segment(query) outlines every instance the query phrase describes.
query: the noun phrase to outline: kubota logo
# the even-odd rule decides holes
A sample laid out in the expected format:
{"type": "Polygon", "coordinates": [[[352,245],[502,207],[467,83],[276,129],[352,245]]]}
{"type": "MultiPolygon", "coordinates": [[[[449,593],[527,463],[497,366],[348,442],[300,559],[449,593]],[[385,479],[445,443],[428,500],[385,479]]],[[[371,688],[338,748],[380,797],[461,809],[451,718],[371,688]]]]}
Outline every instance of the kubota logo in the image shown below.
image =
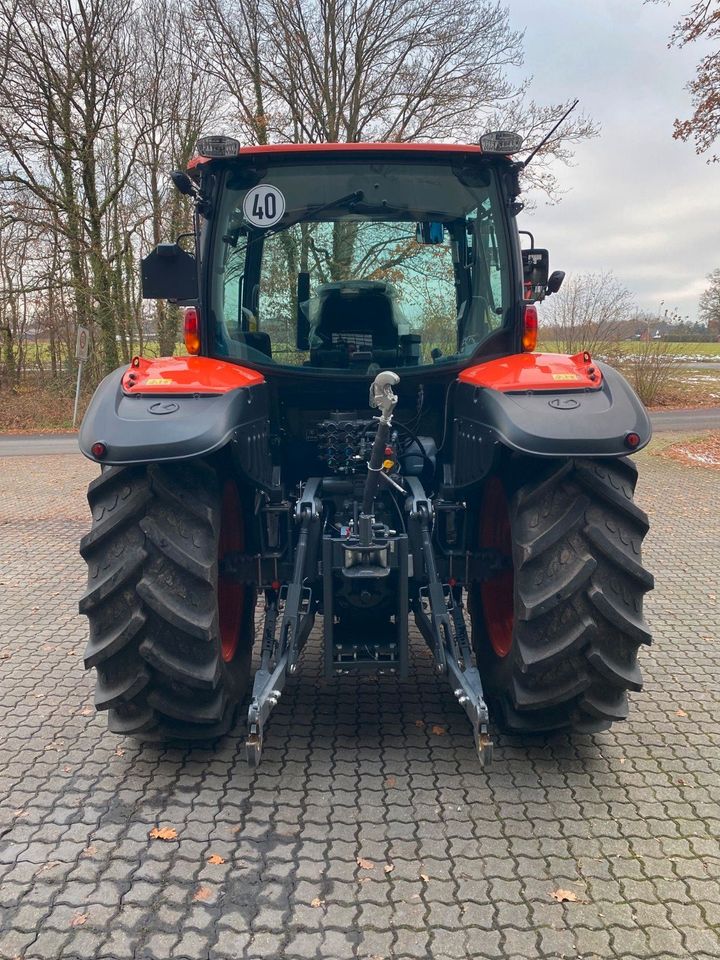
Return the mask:
{"type": "Polygon", "coordinates": [[[147,409],[150,414],[161,415],[171,414],[179,409],[179,404],[172,401],[157,401],[149,406],[147,409]]]}
{"type": "Polygon", "coordinates": [[[581,405],[579,401],[573,398],[562,398],[558,397],[548,401],[548,405],[554,409],[565,410],[577,409],[581,405]]]}

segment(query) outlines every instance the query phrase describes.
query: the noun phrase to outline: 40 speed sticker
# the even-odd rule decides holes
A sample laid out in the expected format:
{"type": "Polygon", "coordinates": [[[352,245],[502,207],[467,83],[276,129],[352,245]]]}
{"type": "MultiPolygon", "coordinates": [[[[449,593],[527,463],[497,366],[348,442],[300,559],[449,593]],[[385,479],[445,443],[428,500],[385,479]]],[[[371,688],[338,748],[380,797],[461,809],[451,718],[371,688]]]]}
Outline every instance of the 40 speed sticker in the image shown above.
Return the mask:
{"type": "Polygon", "coordinates": [[[272,227],[281,220],[285,212],[285,199],[283,193],[275,186],[268,184],[259,184],[248,191],[243,202],[243,214],[246,221],[253,226],[261,228],[272,227]]]}

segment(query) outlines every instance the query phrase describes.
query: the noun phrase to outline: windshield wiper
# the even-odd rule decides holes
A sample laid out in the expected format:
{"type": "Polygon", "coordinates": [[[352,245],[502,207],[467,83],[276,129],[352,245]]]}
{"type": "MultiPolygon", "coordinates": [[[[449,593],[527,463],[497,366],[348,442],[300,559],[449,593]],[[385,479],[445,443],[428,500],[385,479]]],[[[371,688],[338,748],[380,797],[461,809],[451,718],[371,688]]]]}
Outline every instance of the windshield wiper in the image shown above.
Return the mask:
{"type": "Polygon", "coordinates": [[[351,206],[361,202],[364,197],[364,193],[361,189],[349,194],[323,204],[314,208],[304,208],[293,218],[283,223],[276,228],[271,228],[261,236],[268,237],[287,229],[301,222],[315,217],[320,213],[332,208],[346,205],[351,206]]]}

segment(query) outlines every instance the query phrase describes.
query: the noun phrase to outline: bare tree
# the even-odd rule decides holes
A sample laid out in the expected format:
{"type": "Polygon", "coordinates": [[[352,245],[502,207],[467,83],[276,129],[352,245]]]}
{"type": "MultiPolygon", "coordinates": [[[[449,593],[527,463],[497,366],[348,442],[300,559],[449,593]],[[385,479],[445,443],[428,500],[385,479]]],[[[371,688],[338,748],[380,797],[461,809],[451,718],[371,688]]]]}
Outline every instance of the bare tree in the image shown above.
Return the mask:
{"type": "MultiPolygon", "coordinates": [[[[720,24],[720,0],[695,0],[688,11],[676,24],[670,39],[671,45],[681,48],[698,40],[710,41],[715,47],[699,61],[694,79],[689,82],[688,87],[692,97],[693,114],[688,120],[675,120],[674,137],[686,141],[693,138],[697,154],[704,153],[710,149],[720,134],[720,24]]],[[[713,155],[708,162],[718,162],[718,155],[713,155]]]]}
{"type": "MultiPolygon", "coordinates": [[[[192,229],[187,200],[171,187],[167,174],[174,169],[184,169],[193,155],[195,144],[202,131],[220,121],[223,115],[225,93],[213,73],[202,69],[195,52],[201,47],[198,24],[189,10],[176,0],[145,0],[137,15],[135,26],[139,47],[147,36],[155,38],[133,73],[135,126],[148,130],[138,152],[138,170],[143,175],[136,181],[141,210],[151,227],[151,232],[143,231],[144,238],[152,245],[192,229]]],[[[177,308],[159,300],[156,305],[156,325],[160,354],[172,354],[177,338],[179,313],[177,308]]]]}
{"type": "Polygon", "coordinates": [[[720,340],[720,267],[706,276],[710,284],[701,295],[698,308],[699,319],[707,325],[708,332],[720,340]]]}
{"type": "MultiPolygon", "coordinates": [[[[248,142],[422,141],[473,141],[494,124],[510,125],[526,135],[529,149],[536,145],[565,111],[567,104],[540,107],[528,99],[528,83],[514,84],[507,71],[522,64],[522,33],[511,29],[508,9],[496,0],[484,0],[468,5],[455,0],[250,0],[239,8],[230,0],[208,0],[200,9],[207,35],[206,69],[213,71],[236,103],[240,135],[248,142]]],[[[542,155],[567,161],[574,141],[595,135],[597,127],[585,117],[572,117],[560,126],[533,169],[538,184],[551,194],[557,186],[551,173],[542,166],[542,155]]]]}
{"type": "Polygon", "coordinates": [[[560,352],[572,354],[584,350],[602,355],[612,351],[612,346],[619,338],[624,323],[635,311],[632,295],[613,274],[608,272],[596,274],[588,273],[575,275],[568,278],[559,292],[544,302],[542,320],[546,336],[551,336],[560,352]]]}
{"type": "Polygon", "coordinates": [[[54,217],[68,244],[79,323],[98,322],[104,369],[118,366],[111,260],[106,243],[106,220],[126,185],[146,130],[137,127],[130,132],[126,124],[129,108],[126,83],[139,54],[131,29],[133,0],[16,0],[0,0],[0,27],[6,41],[2,52],[6,78],[0,89],[0,151],[7,158],[0,172],[0,181],[22,186],[33,194],[54,217]],[[115,149],[114,163],[102,164],[115,149]]]}
{"type": "MultiPolygon", "coordinates": [[[[647,336],[634,342],[630,351],[620,358],[620,369],[630,382],[644,404],[650,406],[663,400],[673,379],[673,374],[678,365],[680,349],[678,345],[664,340],[647,336]]],[[[638,327],[648,331],[657,329],[662,318],[658,313],[638,312],[635,319],[638,327]]]]}

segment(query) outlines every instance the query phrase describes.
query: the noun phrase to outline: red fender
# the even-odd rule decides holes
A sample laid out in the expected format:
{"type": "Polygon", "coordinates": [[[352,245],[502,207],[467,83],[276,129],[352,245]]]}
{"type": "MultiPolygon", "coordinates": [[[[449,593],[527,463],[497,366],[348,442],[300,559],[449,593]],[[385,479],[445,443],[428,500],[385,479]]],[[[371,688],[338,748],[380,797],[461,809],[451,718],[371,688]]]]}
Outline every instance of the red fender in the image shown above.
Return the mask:
{"type": "Polygon", "coordinates": [[[264,377],[256,371],[220,360],[202,356],[185,356],[150,359],[135,356],[122,378],[122,389],[127,394],[221,394],[242,387],[254,386],[264,382],[264,377]]]}
{"type": "Polygon", "coordinates": [[[548,390],[554,392],[565,389],[598,389],[602,382],[602,373],[592,360],[588,352],[581,352],[573,356],[559,354],[525,353],[512,355],[467,368],[459,374],[458,381],[481,387],[486,387],[503,392],[538,390],[548,390]]]}

